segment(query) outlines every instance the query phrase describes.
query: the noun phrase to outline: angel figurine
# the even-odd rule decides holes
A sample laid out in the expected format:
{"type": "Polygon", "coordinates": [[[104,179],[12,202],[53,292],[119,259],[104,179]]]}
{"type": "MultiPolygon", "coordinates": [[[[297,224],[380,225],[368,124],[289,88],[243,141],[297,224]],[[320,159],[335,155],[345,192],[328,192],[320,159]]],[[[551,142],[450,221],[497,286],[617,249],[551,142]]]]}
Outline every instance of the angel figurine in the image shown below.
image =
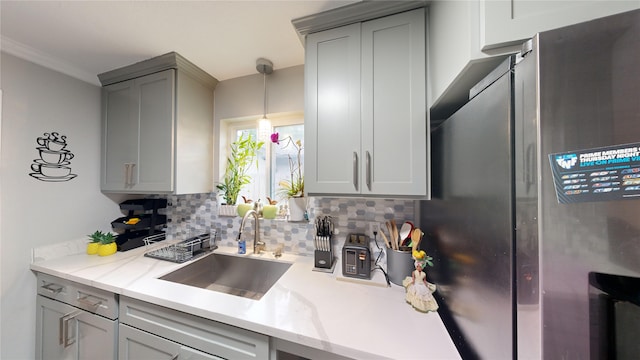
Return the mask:
{"type": "Polygon", "coordinates": [[[431,257],[426,255],[426,253],[422,250],[418,251],[414,250],[412,253],[414,261],[415,270],[412,272],[411,276],[407,276],[403,281],[403,285],[406,290],[406,302],[412,305],[417,310],[423,312],[435,311],[438,309],[438,305],[432,293],[436,290],[436,285],[426,281],[426,274],[423,270],[426,265],[433,266],[431,257]]]}

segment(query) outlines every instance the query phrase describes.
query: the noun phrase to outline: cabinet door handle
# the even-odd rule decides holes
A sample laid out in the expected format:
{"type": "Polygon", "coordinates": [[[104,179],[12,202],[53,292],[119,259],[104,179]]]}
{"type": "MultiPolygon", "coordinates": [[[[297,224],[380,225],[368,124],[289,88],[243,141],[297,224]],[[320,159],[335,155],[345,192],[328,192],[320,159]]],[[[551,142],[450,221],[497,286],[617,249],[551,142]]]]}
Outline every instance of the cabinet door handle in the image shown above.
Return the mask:
{"type": "Polygon", "coordinates": [[[54,294],[57,294],[61,292],[64,288],[64,286],[57,284],[53,283],[49,283],[41,286],[41,288],[42,288],[54,294]]]}
{"type": "Polygon", "coordinates": [[[129,178],[129,185],[131,186],[135,185],[134,178],[134,168],[136,165],[135,163],[131,163],[130,165],[129,178]]]}
{"type": "Polygon", "coordinates": [[[353,184],[356,191],[358,191],[358,156],[357,152],[353,152],[353,184]]]}
{"type": "Polygon", "coordinates": [[[129,186],[130,173],[130,169],[131,165],[130,163],[126,163],[124,164],[125,168],[125,180],[124,178],[125,187],[129,186]]]}
{"type": "Polygon", "coordinates": [[[368,188],[369,191],[371,191],[371,156],[369,151],[366,151],[366,184],[368,188]]]}
{"type": "Polygon", "coordinates": [[[134,185],[133,178],[135,163],[125,163],[125,187],[132,186],[134,185]]]}
{"type": "Polygon", "coordinates": [[[77,316],[83,312],[80,310],[75,310],[62,316],[59,320],[59,344],[65,348],[71,345],[75,342],[75,333],[73,338],[69,339],[69,322],[77,316]]]}

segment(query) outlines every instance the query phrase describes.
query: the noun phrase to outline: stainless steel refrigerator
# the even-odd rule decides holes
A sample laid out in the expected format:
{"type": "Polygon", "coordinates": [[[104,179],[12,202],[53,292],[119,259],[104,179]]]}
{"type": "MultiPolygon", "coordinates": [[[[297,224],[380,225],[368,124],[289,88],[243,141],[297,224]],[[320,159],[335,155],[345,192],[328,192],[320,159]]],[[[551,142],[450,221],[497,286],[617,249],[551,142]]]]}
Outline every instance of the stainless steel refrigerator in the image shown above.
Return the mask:
{"type": "Polygon", "coordinates": [[[427,269],[427,278],[438,285],[436,296],[441,306],[439,312],[464,359],[638,359],[640,350],[640,238],[640,10],[540,33],[523,45],[523,52],[510,57],[470,91],[470,100],[432,131],[432,200],[420,201],[420,225],[427,234],[422,246],[434,259],[435,267],[427,269]]]}

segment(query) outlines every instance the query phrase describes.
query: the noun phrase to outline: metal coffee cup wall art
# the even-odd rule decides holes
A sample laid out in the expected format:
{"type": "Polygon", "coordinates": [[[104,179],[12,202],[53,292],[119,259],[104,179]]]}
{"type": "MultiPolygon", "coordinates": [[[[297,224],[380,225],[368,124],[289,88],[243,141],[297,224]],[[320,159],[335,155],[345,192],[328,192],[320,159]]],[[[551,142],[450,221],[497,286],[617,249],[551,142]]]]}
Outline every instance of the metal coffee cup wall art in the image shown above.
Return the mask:
{"type": "Polygon", "coordinates": [[[56,132],[50,133],[45,133],[36,139],[37,146],[36,148],[39,158],[33,160],[31,167],[32,172],[28,174],[37,180],[49,182],[59,182],[68,181],[78,176],[75,174],[71,173],[71,161],[75,156],[67,147],[67,137],[56,132]]]}

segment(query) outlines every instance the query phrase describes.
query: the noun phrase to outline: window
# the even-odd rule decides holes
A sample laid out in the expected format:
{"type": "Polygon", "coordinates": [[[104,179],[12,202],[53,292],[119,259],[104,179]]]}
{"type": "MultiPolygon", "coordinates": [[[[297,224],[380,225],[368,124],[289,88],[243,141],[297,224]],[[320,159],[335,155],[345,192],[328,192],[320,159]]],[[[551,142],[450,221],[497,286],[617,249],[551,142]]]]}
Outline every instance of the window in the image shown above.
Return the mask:
{"type": "MultiPolygon", "coordinates": [[[[278,194],[279,182],[290,179],[289,156],[295,161],[297,157],[296,149],[285,141],[280,143],[280,145],[274,144],[273,145],[269,138],[261,140],[265,142],[258,154],[258,164],[249,171],[252,181],[242,189],[240,195],[255,201],[260,199],[263,203],[267,203],[267,197],[278,201],[282,200],[278,194]]],[[[278,132],[281,140],[290,136],[293,141],[304,140],[304,127],[302,115],[291,117],[284,117],[270,118],[271,124],[270,134],[278,132]]],[[[258,127],[256,121],[248,121],[229,124],[227,135],[230,143],[236,140],[242,135],[246,138],[250,134],[254,140],[258,135],[258,127]]],[[[304,149],[301,154],[301,160],[304,165],[304,149]]],[[[240,198],[239,203],[244,202],[240,198]]]]}

